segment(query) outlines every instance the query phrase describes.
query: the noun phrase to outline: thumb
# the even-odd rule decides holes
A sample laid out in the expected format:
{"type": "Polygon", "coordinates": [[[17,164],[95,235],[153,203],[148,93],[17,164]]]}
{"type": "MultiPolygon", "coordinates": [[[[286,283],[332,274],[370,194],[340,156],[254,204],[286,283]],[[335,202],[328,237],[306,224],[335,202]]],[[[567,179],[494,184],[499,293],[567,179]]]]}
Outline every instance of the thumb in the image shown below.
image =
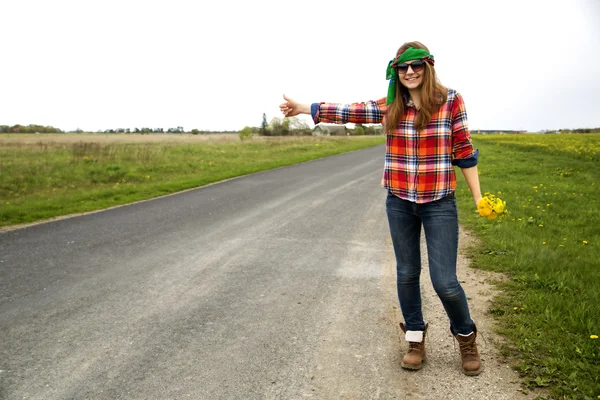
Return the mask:
{"type": "Polygon", "coordinates": [[[283,93],[283,98],[287,101],[289,102],[290,100],[291,102],[290,98],[289,98],[284,94],[283,93]]]}

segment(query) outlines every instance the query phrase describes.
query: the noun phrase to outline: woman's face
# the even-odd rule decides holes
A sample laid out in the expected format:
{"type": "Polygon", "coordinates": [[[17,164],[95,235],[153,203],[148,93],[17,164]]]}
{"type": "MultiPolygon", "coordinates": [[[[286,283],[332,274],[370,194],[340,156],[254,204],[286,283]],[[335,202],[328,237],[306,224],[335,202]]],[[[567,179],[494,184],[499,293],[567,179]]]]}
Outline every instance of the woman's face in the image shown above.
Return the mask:
{"type": "Polygon", "coordinates": [[[418,88],[422,85],[423,81],[424,68],[422,68],[416,73],[410,66],[410,64],[418,60],[414,60],[412,61],[408,61],[406,62],[409,66],[408,70],[405,72],[398,71],[400,82],[409,90],[418,88]]]}

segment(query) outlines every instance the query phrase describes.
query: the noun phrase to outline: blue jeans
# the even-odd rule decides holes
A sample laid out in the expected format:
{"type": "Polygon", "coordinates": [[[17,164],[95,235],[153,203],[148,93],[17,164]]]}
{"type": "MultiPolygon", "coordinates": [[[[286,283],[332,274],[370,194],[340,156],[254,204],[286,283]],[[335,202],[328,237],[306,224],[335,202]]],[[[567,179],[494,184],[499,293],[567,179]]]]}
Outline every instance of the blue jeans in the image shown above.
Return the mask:
{"type": "Polygon", "coordinates": [[[451,328],[455,333],[471,334],[474,324],[470,316],[466,296],[456,276],[456,266],[458,247],[458,220],[455,196],[453,194],[439,200],[428,203],[419,204],[404,200],[388,192],[386,208],[397,264],[397,284],[399,301],[407,330],[422,331],[425,327],[422,310],[420,287],[421,260],[420,247],[421,226],[424,227],[427,246],[430,275],[434,288],[442,303],[450,321],[451,328]]]}

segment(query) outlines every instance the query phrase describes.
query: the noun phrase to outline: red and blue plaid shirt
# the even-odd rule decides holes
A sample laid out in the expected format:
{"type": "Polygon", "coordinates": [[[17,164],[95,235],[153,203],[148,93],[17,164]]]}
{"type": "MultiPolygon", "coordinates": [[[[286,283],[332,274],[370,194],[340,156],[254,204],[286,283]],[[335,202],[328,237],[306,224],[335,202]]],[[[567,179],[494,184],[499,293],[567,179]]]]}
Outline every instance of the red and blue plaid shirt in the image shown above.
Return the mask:
{"type": "MultiPolygon", "coordinates": [[[[412,103],[408,104],[405,114],[394,131],[386,137],[386,153],[382,185],[396,196],[412,202],[425,203],[437,200],[453,193],[456,188],[455,164],[462,169],[477,166],[478,152],[474,150],[468,128],[466,109],[461,95],[454,90],[448,89],[448,101],[435,113],[427,126],[419,132],[414,129],[414,124],[418,111],[412,103]]],[[[376,124],[384,122],[386,111],[386,98],[380,100],[349,104],[319,103],[312,104],[312,114],[315,124],[322,122],[342,124],[348,123],[363,124],[376,124]]]]}

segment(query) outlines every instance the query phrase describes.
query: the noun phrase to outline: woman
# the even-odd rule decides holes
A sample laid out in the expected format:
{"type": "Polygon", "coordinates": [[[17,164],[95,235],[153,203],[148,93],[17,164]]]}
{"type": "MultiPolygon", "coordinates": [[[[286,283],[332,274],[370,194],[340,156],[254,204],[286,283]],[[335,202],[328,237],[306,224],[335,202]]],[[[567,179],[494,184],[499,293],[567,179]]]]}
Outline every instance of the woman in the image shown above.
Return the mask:
{"type": "Polygon", "coordinates": [[[329,103],[300,104],[284,96],[285,102],[279,106],[283,114],[288,117],[303,113],[312,115],[314,122],[367,124],[382,123],[386,134],[386,153],[382,186],[388,190],[386,208],[397,264],[397,284],[399,300],[404,320],[400,326],[410,347],[402,360],[402,367],[413,370],[420,369],[425,358],[425,336],[428,324],[423,320],[419,282],[421,269],[420,244],[421,227],[425,228],[430,274],[434,288],[441,301],[450,320],[450,328],[460,347],[463,372],[468,375],[478,375],[482,369],[476,343],[477,329],[470,316],[466,296],[456,276],[456,265],[458,246],[458,222],[455,197],[456,181],[454,165],[460,168],[472,193],[475,204],[482,198],[477,171],[478,152],[472,146],[463,99],[455,90],[445,88],[437,79],[434,67],[434,57],[421,42],[407,42],[400,47],[395,58],[389,62],[385,77],[390,80],[387,97],[379,100],[345,105],[329,103]]]}

